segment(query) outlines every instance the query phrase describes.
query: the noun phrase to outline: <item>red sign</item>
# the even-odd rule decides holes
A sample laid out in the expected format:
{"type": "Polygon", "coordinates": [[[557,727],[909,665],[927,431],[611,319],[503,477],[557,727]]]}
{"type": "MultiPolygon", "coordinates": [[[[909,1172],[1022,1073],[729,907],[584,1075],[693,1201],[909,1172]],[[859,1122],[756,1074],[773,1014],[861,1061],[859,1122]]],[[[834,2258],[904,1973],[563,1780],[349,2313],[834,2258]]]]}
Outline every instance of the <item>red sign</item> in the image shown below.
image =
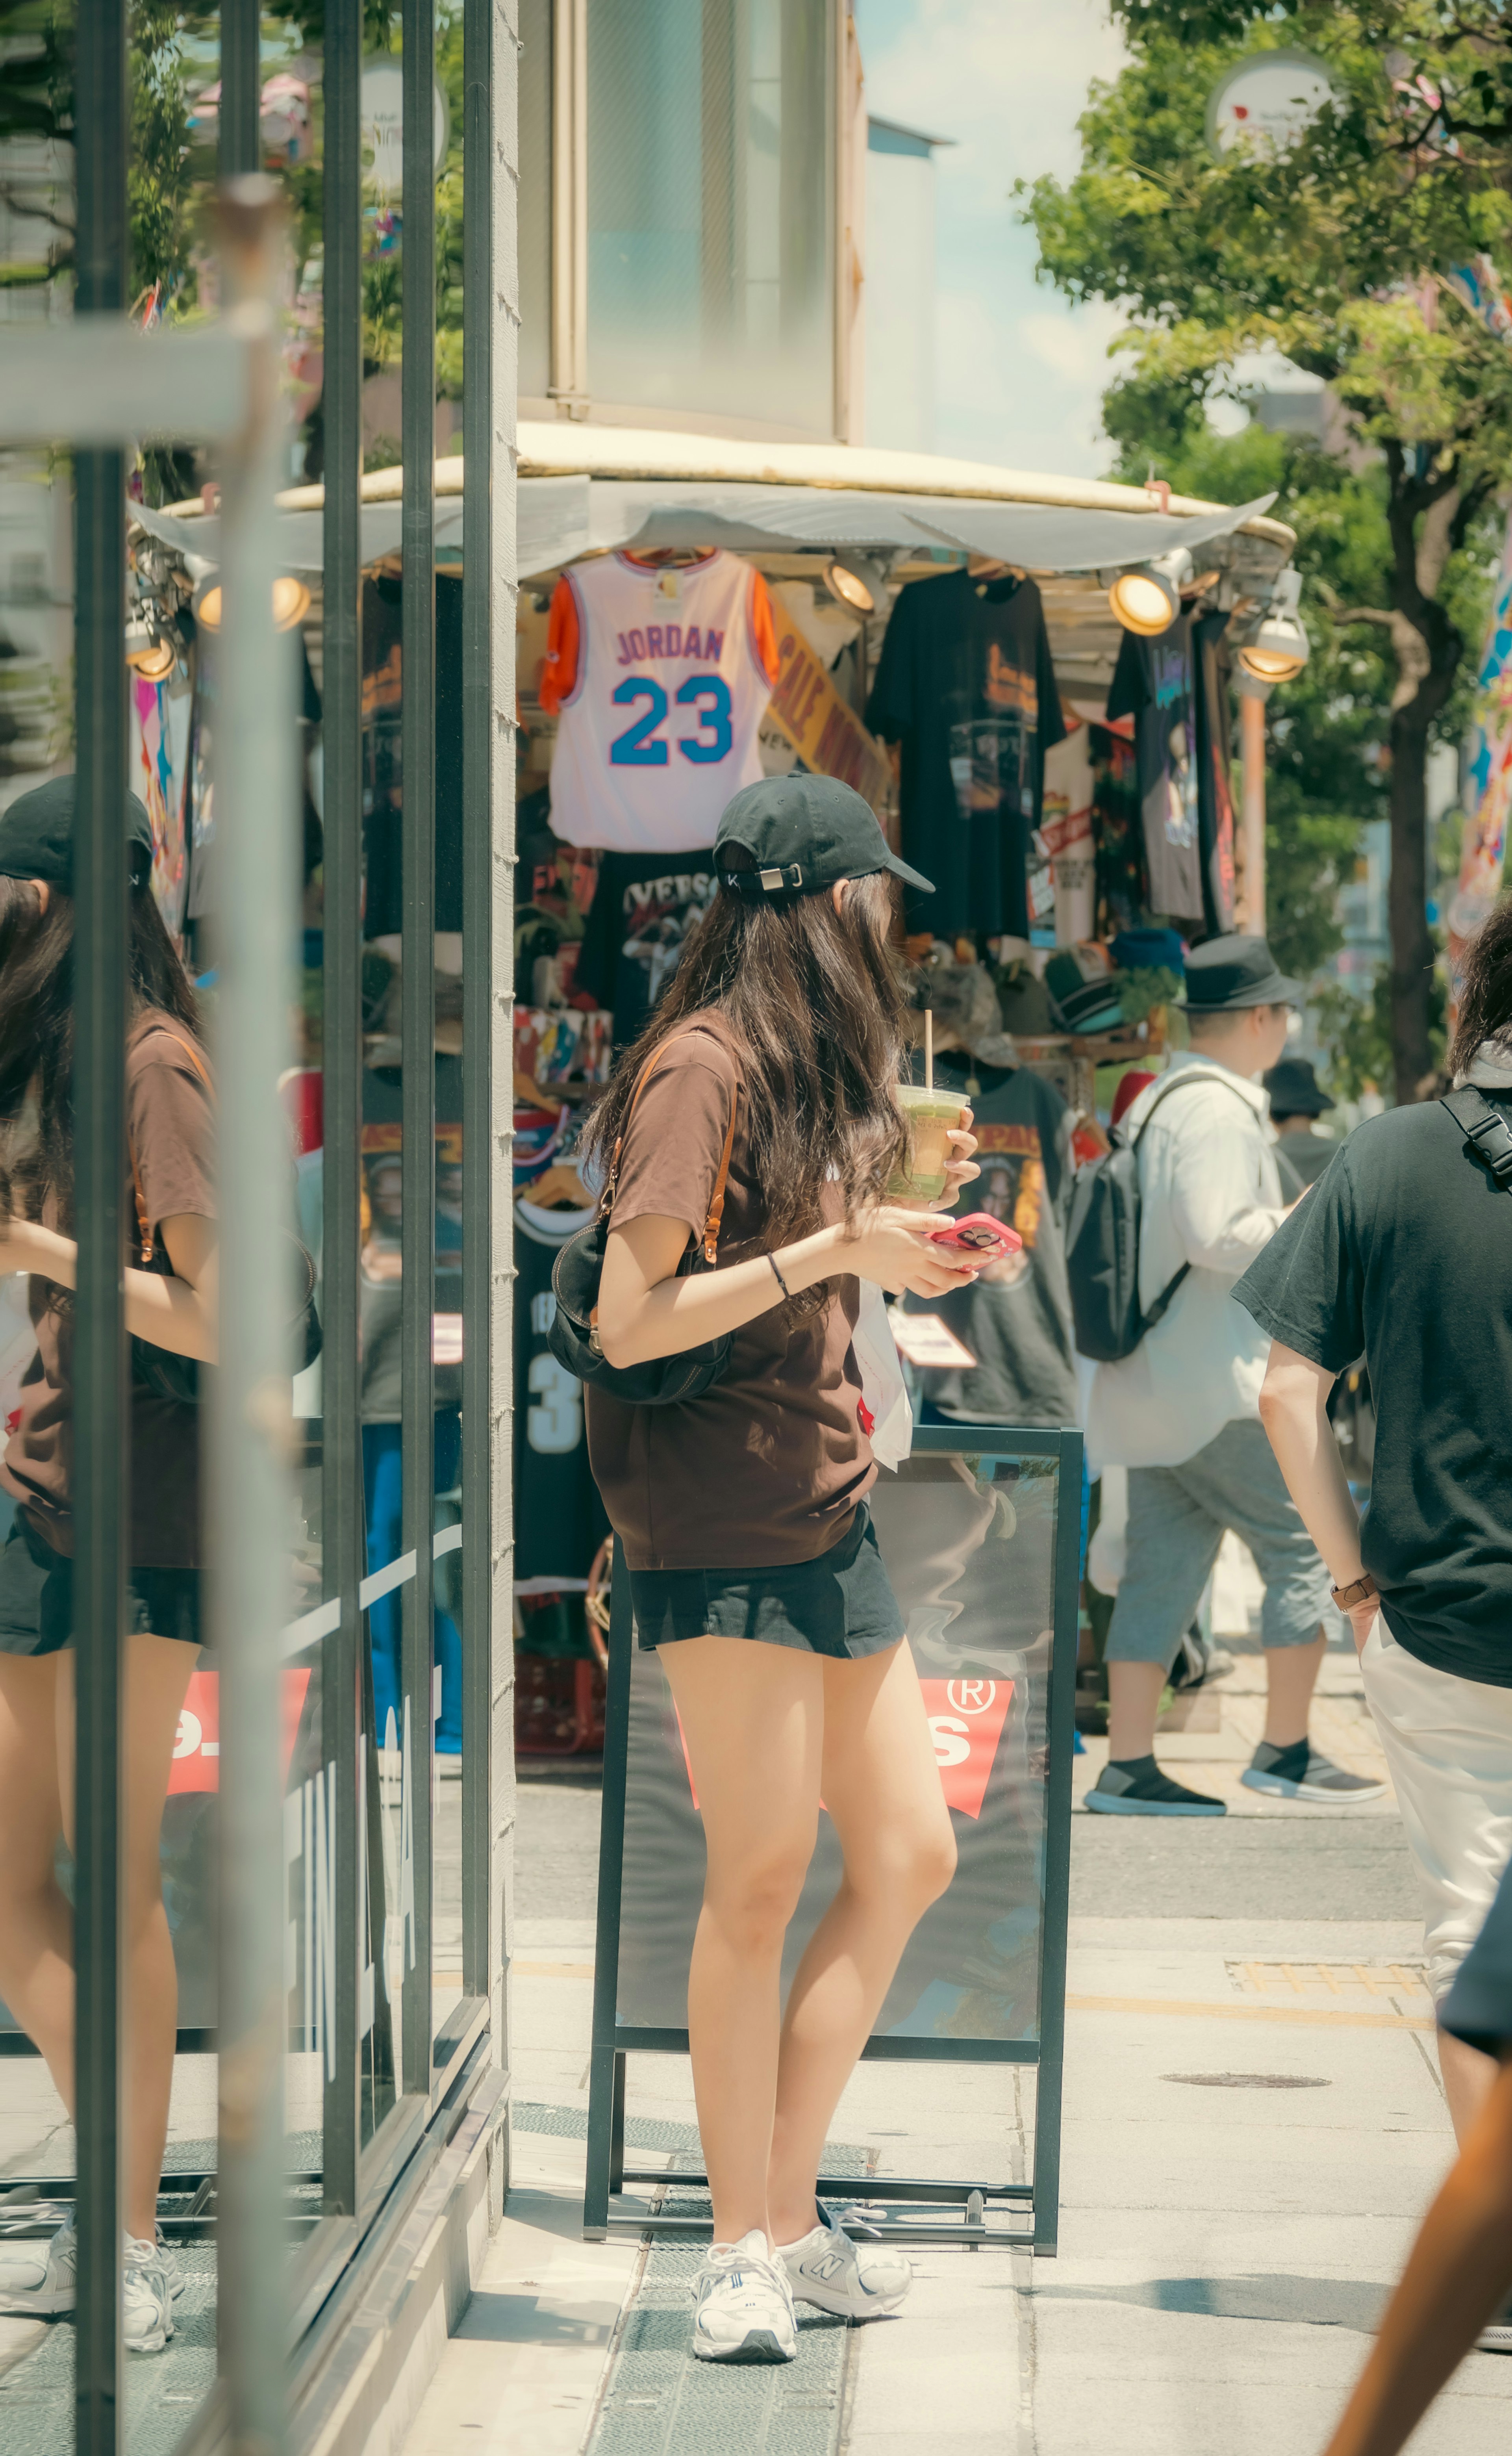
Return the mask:
{"type": "MultiPolygon", "coordinates": [[[[1012,1696],[1011,1681],[960,1677],[950,1680],[922,1679],[920,1683],[947,1805],[972,1818],[979,1817],[987,1785],[1012,1696]]],[[[698,1811],[699,1802],[680,1714],[678,1728],[694,1809],[698,1811]]]]}
{"type": "MultiPolygon", "coordinates": [[[[179,1719],[168,1786],[169,1793],[218,1791],[219,1727],[218,1720],[218,1675],[213,1670],[194,1671],[179,1719]]],[[[283,1772],[286,1779],[312,1670],[306,1668],[286,1669],[282,1675],[283,1772]]]]}

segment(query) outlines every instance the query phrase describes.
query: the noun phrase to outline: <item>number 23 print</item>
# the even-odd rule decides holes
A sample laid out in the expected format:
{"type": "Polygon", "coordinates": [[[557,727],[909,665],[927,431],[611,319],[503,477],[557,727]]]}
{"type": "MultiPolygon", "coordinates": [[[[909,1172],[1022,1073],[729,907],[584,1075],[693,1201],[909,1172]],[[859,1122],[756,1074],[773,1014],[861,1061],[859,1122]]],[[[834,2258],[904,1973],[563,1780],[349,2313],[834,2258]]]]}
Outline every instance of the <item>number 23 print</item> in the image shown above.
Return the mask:
{"type": "MultiPolygon", "coordinates": [[[[668,763],[668,745],[659,730],[668,715],[669,700],[664,686],[649,676],[627,677],[611,695],[616,706],[630,707],[645,702],[644,712],[610,745],[610,765],[627,767],[665,767],[668,763]]],[[[677,705],[697,706],[700,731],[676,743],[681,755],[696,765],[716,764],[727,757],[732,746],[731,697],[728,686],[720,675],[694,675],[685,680],[674,693],[677,705]]]]}

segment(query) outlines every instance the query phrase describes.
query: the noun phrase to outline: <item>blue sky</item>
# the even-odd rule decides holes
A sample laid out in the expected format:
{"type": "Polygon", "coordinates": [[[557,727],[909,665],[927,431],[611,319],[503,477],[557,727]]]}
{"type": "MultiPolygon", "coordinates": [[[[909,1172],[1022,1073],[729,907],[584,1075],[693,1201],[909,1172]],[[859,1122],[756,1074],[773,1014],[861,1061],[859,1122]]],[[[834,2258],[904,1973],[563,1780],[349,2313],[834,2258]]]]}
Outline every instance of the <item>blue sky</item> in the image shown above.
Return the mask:
{"type": "Polygon", "coordinates": [[[936,451],[1019,468],[1071,475],[1099,474],[1108,463],[1108,447],[1098,433],[1100,397],[1111,376],[1106,347],[1118,326],[1115,313],[1100,305],[1076,309],[1034,279],[1035,240],[1017,221],[1009,192],[1015,177],[1072,174],[1079,158],[1075,126],[1092,77],[1114,74],[1122,53],[1101,0],[853,0],[870,111],[957,142],[937,154],[939,345],[936,451]]]}

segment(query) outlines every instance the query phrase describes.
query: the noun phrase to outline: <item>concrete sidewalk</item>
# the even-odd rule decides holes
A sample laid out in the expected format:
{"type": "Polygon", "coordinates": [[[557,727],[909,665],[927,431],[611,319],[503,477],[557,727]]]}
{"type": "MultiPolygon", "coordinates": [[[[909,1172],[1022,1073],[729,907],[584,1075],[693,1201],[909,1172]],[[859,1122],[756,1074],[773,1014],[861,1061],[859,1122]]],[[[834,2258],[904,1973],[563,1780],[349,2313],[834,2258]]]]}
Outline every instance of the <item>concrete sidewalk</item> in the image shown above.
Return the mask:
{"type": "MultiPolygon", "coordinates": [[[[1228,1799],[1230,1817],[1192,1827],[1075,1816],[1060,2258],[1048,2262],[998,2252],[921,2251],[906,2314],[851,2331],[807,2314],[792,2372],[709,2373],[686,2361],[688,2252],[580,2241],[593,1932],[585,1889],[598,1802],[587,1792],[523,1794],[521,1888],[539,1914],[520,1923],[515,1968],[515,2180],[505,2224],[407,2442],[405,2456],[707,2456],[716,2447],[754,2456],[1319,2456],[1417,2225],[1453,2154],[1420,1968],[1415,1889],[1391,1799],[1357,1811],[1287,1807],[1241,1789],[1263,1712],[1263,1665],[1242,1636],[1235,1671],[1189,1703],[1156,1745],[1185,1778],[1228,1799]]],[[[835,2119],[850,2170],[1023,2177],[1032,2135],[1033,2078],[1011,2068],[863,2066],[835,2119]]],[[[1512,2440],[1512,2359],[1473,2355],[1413,2443],[1414,2456],[1500,2456],[1512,2440]]],[[[642,2165],[690,2161],[696,2135],[685,2064],[643,2057],[629,2066],[629,2140],[642,2165]]],[[[1352,1770],[1381,1771],[1351,1648],[1326,1659],[1314,1738],[1352,1770]]],[[[1075,1768],[1078,1800],[1106,1753],[1095,1742],[1075,1768]]]]}
{"type": "MultiPolygon", "coordinates": [[[[916,2254],[918,2280],[907,2314],[817,2345],[800,2413],[760,2373],[700,2378],[741,2401],[739,2435],[708,2434],[667,2369],[626,2393],[616,2383],[646,2288],[646,2254],[630,2242],[588,2247],[580,2239],[591,1948],[584,1925],[528,1928],[518,1959],[516,2186],[478,2292],[407,2440],[406,2456],[573,2456],[640,2450],[704,2456],[709,2447],[909,2456],[943,2446],[967,2456],[1317,2456],[1360,2361],[1415,2225],[1452,2155],[1411,1924],[1225,1921],[1078,1919],[1073,1934],[1061,2258],[948,2251],[916,2254]]],[[[1033,2087],[1009,2071],[938,2071],[864,2067],[842,2105],[835,2136],[872,2151],[880,2171],[1022,2172],[1033,2087]]],[[[1512,2360],[1474,2355],[1413,2446],[1426,2456],[1501,2456],[1512,2432],[1512,2360]]],[[[649,2057],[632,2064],[628,2115],[641,2161],[655,2164],[693,2134],[685,2067],[649,2057]]],[[[686,2335],[684,2310],[658,2292],[654,2336],[666,2355],[686,2335]]]]}

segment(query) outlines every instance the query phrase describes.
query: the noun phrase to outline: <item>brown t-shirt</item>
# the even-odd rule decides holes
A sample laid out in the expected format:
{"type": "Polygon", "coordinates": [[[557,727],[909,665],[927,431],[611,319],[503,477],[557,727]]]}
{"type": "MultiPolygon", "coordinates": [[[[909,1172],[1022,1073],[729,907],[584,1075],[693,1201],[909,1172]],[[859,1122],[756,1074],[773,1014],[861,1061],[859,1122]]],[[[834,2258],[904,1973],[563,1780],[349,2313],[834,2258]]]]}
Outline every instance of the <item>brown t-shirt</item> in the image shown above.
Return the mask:
{"type": "MultiPolygon", "coordinates": [[[[630,1407],[591,1384],[585,1393],[591,1467],[632,1569],[770,1567],[814,1560],[844,1539],[877,1470],[857,1412],[863,1390],[850,1342],[859,1308],[859,1283],[853,1276],[833,1276],[827,1305],[793,1323],[773,1279],[771,1307],[734,1335],[725,1375],[698,1399],[671,1405],[630,1407]]],[[[735,1055],[721,1019],[710,1014],[683,1025],[644,1089],[625,1135],[613,1218],[618,1225],[650,1214],[680,1218],[702,1237],[738,1081],[735,1055]]],[[[716,1268],[730,1266],[765,1250],[766,1204],[750,1174],[746,1091],[742,1085],[716,1268]]]]}
{"type": "MultiPolygon", "coordinates": [[[[180,1214],[214,1218],[214,1117],[210,1095],[183,1043],[191,1036],[183,1024],[150,1010],[136,1020],[129,1036],[126,1058],[127,1130],[159,1270],[167,1262],[159,1223],[180,1214]]],[[[58,1552],[72,1553],[72,1311],[57,1307],[60,1292],[51,1280],[33,1276],[29,1282],[29,1307],[39,1347],[23,1380],[20,1414],[0,1466],[0,1482],[21,1503],[33,1528],[58,1552]]],[[[130,1560],[133,1566],[195,1566],[200,1561],[200,1408],[157,1396],[133,1382],[131,1394],[131,1490],[130,1560]]],[[[128,1264],[141,1266],[134,1190],[127,1172],[128,1264]]],[[[51,1197],[44,1206],[44,1221],[54,1224],[51,1197]]]]}

